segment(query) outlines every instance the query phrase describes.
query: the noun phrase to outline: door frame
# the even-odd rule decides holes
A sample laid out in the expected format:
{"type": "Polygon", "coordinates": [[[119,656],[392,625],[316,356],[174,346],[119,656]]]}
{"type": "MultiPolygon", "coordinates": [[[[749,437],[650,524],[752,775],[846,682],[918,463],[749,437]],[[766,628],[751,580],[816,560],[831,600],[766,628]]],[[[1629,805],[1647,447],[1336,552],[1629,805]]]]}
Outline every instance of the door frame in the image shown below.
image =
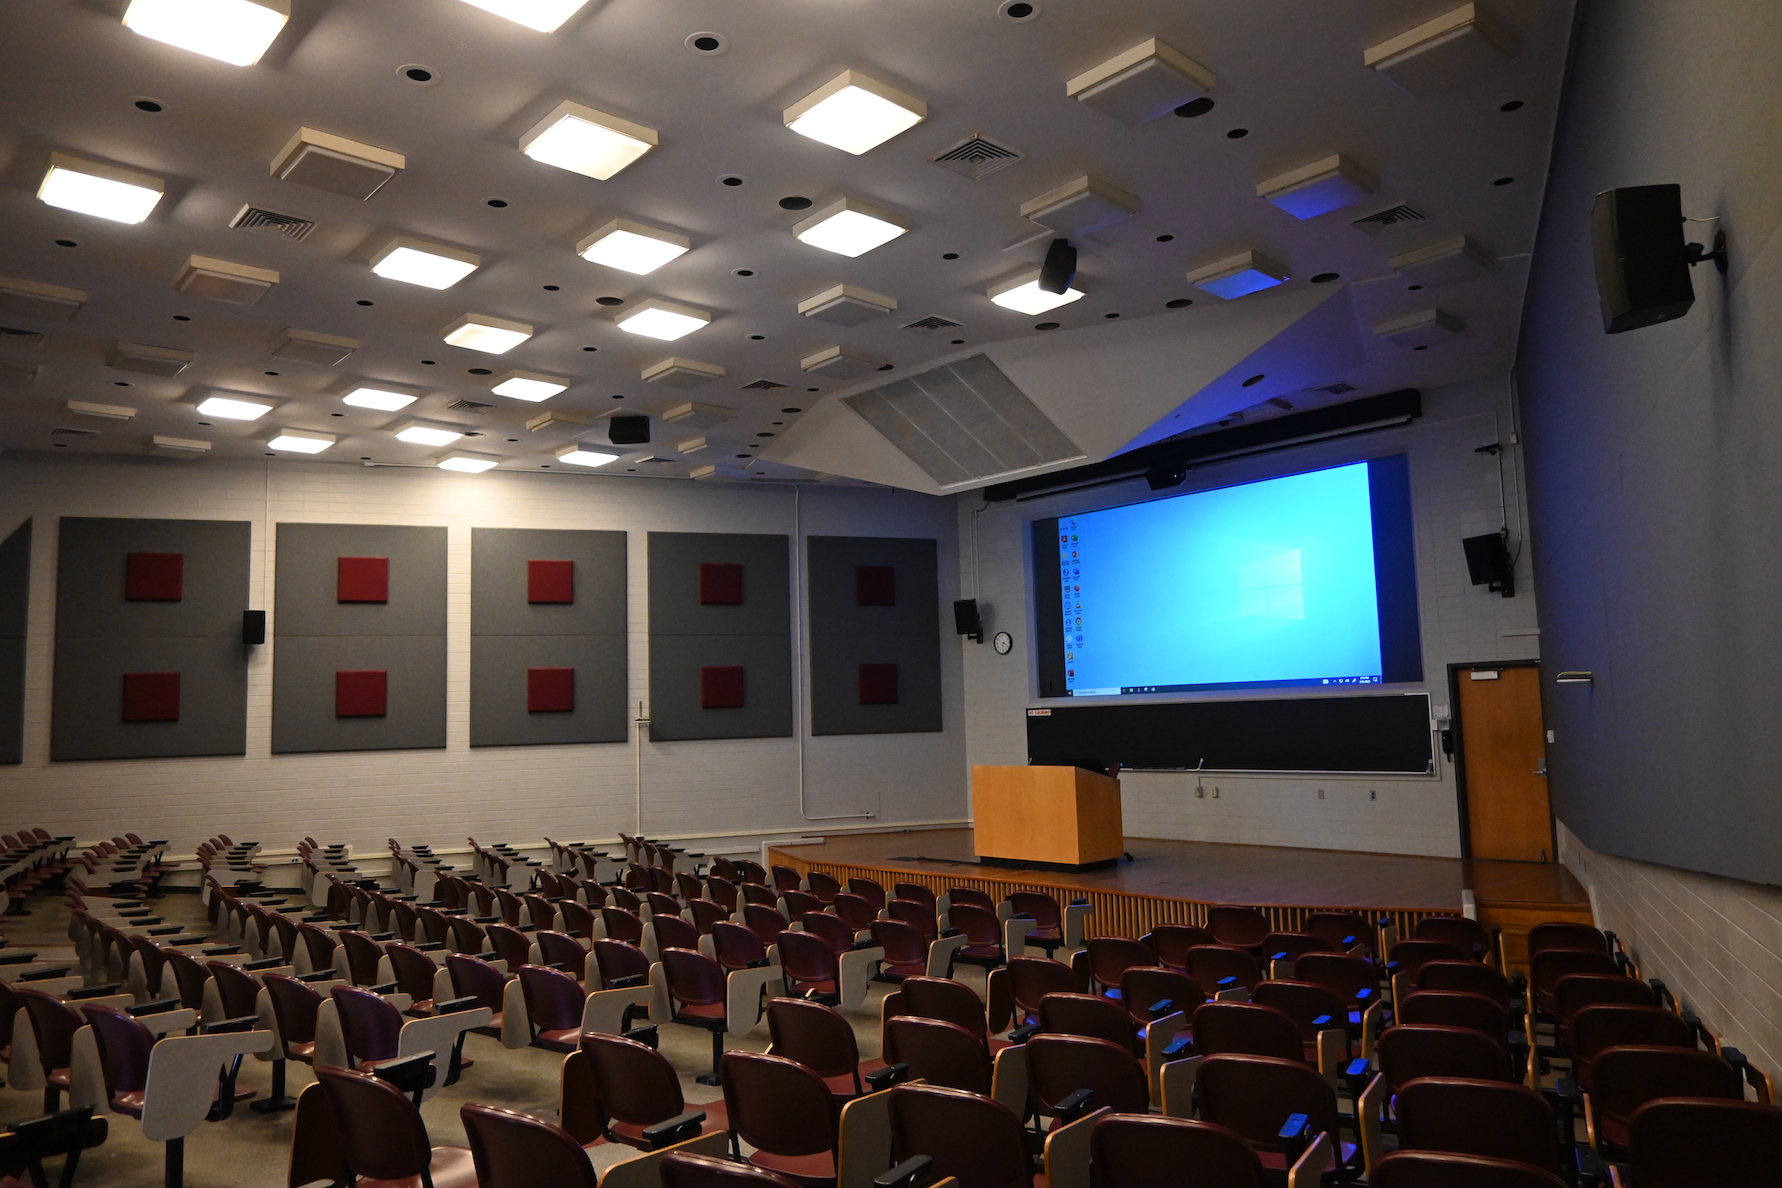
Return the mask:
{"type": "MultiPolygon", "coordinates": [[[[1450,728],[1453,746],[1452,760],[1455,776],[1461,856],[1463,860],[1471,860],[1470,816],[1467,791],[1464,740],[1458,677],[1460,672],[1476,669],[1540,668],[1541,660],[1515,660],[1451,663],[1446,667],[1450,713],[1450,728]]],[[[1550,852],[1557,862],[1557,840],[1550,782],[1549,784],[1549,822],[1550,852]]],[[[1544,699],[1541,700],[1544,731],[1544,699]]]]}

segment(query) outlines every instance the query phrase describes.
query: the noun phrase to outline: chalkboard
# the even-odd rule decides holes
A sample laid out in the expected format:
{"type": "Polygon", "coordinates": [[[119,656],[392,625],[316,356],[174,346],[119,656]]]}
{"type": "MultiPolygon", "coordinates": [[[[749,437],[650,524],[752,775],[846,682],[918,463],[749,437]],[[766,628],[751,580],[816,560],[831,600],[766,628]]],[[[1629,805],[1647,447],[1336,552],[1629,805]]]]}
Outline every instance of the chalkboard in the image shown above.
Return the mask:
{"type": "Polygon", "coordinates": [[[1115,763],[1136,771],[1193,769],[1280,772],[1428,773],[1433,760],[1428,694],[1188,702],[1054,708],[1028,711],[1027,726],[1029,763],[1105,767],[1115,763]]]}

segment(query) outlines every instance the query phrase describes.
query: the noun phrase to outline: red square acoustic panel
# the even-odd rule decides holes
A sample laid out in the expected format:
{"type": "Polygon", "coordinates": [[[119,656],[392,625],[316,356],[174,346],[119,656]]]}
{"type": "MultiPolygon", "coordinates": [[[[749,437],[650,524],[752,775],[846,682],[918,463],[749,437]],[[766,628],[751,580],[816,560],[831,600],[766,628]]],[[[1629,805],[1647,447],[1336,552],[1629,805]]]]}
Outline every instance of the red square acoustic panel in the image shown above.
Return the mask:
{"type": "Polygon", "coordinates": [[[125,600],[130,601],[151,601],[180,602],[183,596],[183,553],[161,553],[133,552],[126,555],[125,600]]]}
{"type": "Polygon", "coordinates": [[[336,672],[336,717],[383,717],[387,711],[387,670],[342,670],[336,672]]]}
{"type": "Polygon", "coordinates": [[[899,702],[898,666],[894,664],[860,664],[858,668],[858,699],[860,705],[893,705],[899,702]]]}
{"type": "Polygon", "coordinates": [[[699,568],[699,600],[701,605],[741,605],[743,601],[743,568],[740,564],[724,563],[702,563],[699,568]]]}
{"type": "Polygon", "coordinates": [[[896,606],[895,568],[890,566],[856,566],[856,606],[896,606]]]}
{"type": "Polygon", "coordinates": [[[745,671],[742,666],[706,666],[701,668],[701,708],[707,709],[740,708],[744,706],[744,683],[745,671]]]}
{"type": "Polygon", "coordinates": [[[389,561],[383,557],[342,557],[337,560],[337,601],[341,603],[387,603],[389,561]]]}
{"type": "Polygon", "coordinates": [[[126,723],[141,722],[176,722],[180,720],[181,676],[179,672],[154,672],[150,673],[125,673],[122,677],[122,721],[126,723]]]}
{"type": "Polygon", "coordinates": [[[575,669],[567,667],[552,668],[528,668],[528,713],[563,712],[574,712],[575,669]]]}
{"type": "Polygon", "coordinates": [[[574,562],[567,560],[528,560],[528,602],[534,604],[574,604],[574,562]]]}

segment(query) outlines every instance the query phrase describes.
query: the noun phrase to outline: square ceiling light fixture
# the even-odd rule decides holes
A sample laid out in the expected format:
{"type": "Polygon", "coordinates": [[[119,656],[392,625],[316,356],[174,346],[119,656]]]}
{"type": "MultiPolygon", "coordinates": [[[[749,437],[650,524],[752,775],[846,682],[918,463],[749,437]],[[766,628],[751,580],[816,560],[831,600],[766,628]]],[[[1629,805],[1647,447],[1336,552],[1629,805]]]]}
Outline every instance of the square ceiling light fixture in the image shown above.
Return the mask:
{"type": "Polygon", "coordinates": [[[599,180],[609,180],[659,143],[656,131],[575,102],[566,100],[526,133],[519,142],[520,151],[535,160],[599,180]]]}
{"type": "Polygon", "coordinates": [[[822,375],[833,379],[846,380],[884,369],[890,361],[874,354],[849,347],[837,345],[825,348],[801,359],[800,368],[807,373],[822,375]]]}
{"type": "Polygon", "coordinates": [[[724,377],[727,373],[723,366],[677,357],[671,357],[659,361],[643,369],[640,377],[646,382],[677,389],[690,389],[699,387],[724,377]]]}
{"type": "Polygon", "coordinates": [[[1019,210],[1020,215],[1043,228],[1065,237],[1084,235],[1104,228],[1129,217],[1142,208],[1142,202],[1137,196],[1090,176],[1082,176],[1023,203],[1019,210]]]}
{"type": "Polygon", "coordinates": [[[806,317],[846,326],[854,326],[898,309],[898,302],[893,298],[847,284],[839,284],[797,303],[797,311],[806,317]]]}
{"type": "Polygon", "coordinates": [[[196,357],[193,352],[119,341],[106,351],[107,366],[116,369],[165,377],[178,375],[194,362],[196,357]]]}
{"type": "Polygon", "coordinates": [[[853,70],[844,71],[784,111],[784,122],[789,129],[801,135],[855,155],[861,155],[924,120],[927,114],[926,103],[853,70]]]}
{"type": "Polygon", "coordinates": [[[276,405],[272,402],[230,393],[214,392],[196,406],[197,413],[205,416],[231,420],[248,421],[256,420],[270,412],[276,405]]]}
{"type": "Polygon", "coordinates": [[[369,199],[406,166],[405,155],[306,127],[300,127],[271,162],[270,175],[313,188],[360,200],[369,199]]]}
{"type": "Polygon", "coordinates": [[[1495,255],[1466,236],[1458,236],[1392,256],[1388,265],[1400,274],[1427,286],[1434,286],[1465,282],[1483,275],[1496,263],[1495,255]]]}
{"type": "Polygon", "coordinates": [[[1290,278],[1285,267],[1254,251],[1247,251],[1190,271],[1187,275],[1188,282],[1205,291],[1229,300],[1274,287],[1290,278]]]}
{"type": "Polygon", "coordinates": [[[1378,179],[1373,175],[1337,153],[1259,183],[1256,194],[1301,221],[1344,207],[1378,191],[1378,179]]]}
{"type": "Polygon", "coordinates": [[[50,164],[37,193],[39,199],[51,206],[127,224],[138,224],[144,221],[160,201],[164,191],[162,179],[134,171],[84,160],[59,153],[50,153],[50,164]]]}
{"type": "Polygon", "coordinates": [[[70,413],[106,420],[121,422],[127,422],[134,418],[136,411],[133,407],[117,406],[74,400],[69,400],[66,405],[70,413]]]}
{"type": "Polygon", "coordinates": [[[0,277],[0,314],[17,315],[40,320],[71,321],[81,310],[89,297],[85,291],[18,278],[0,277]]]}
{"type": "Polygon", "coordinates": [[[1468,3],[1365,50],[1363,63],[1411,95],[1419,97],[1467,85],[1498,71],[1517,51],[1517,38],[1487,11],[1476,3],[1468,3]]]}
{"type": "Polygon", "coordinates": [[[521,370],[513,370],[495,377],[490,381],[491,391],[498,395],[528,402],[541,402],[566,390],[572,384],[573,380],[553,375],[521,370]]]}
{"type": "Polygon", "coordinates": [[[190,459],[206,456],[211,448],[211,442],[195,439],[188,439],[159,435],[155,435],[151,437],[150,448],[151,452],[166,456],[190,459]]]}
{"type": "Polygon", "coordinates": [[[986,294],[994,304],[1028,315],[1038,315],[1080,299],[1086,294],[1071,285],[1061,294],[1049,292],[1040,288],[1041,270],[1033,270],[990,287],[986,294]]]}
{"type": "Polygon", "coordinates": [[[532,325],[486,315],[466,314],[447,327],[442,336],[447,344],[490,354],[503,354],[526,341],[534,334],[532,325]]]}
{"type": "Polygon", "coordinates": [[[578,242],[575,251],[585,260],[639,275],[647,275],[690,250],[691,242],[687,237],[622,218],[614,218],[578,242]]]}
{"type": "Polygon", "coordinates": [[[792,234],[803,243],[848,257],[857,257],[905,234],[910,229],[906,224],[884,211],[856,199],[842,198],[794,225],[792,234]]]}
{"type": "Polygon", "coordinates": [[[480,257],[475,253],[406,237],[395,237],[371,259],[371,269],[377,276],[438,290],[449,288],[480,267],[480,257]]]}
{"type": "Polygon", "coordinates": [[[282,429],[275,432],[267,441],[267,448],[272,450],[308,454],[320,453],[335,444],[336,439],[333,435],[294,429],[282,429]]]}
{"type": "Polygon", "coordinates": [[[336,366],[350,356],[361,346],[359,340],[288,327],[280,334],[269,353],[275,357],[322,366],[336,366]]]}
{"type": "Polygon", "coordinates": [[[585,467],[598,467],[607,465],[617,460],[621,454],[596,450],[580,444],[573,444],[557,451],[555,456],[562,462],[585,467]]]}
{"type": "Polygon", "coordinates": [[[276,271],[198,255],[191,255],[174,282],[175,289],[214,300],[235,304],[256,304],[279,282],[280,274],[276,271]]]}
{"type": "Polygon", "coordinates": [[[584,6],[588,0],[465,0],[473,5],[491,13],[540,32],[552,33],[584,6]]]}
{"type": "Polygon", "coordinates": [[[481,473],[499,465],[499,459],[483,455],[463,452],[453,452],[439,459],[436,464],[439,469],[465,473],[481,473]]]}
{"type": "Polygon", "coordinates": [[[350,406],[391,412],[400,410],[415,402],[425,391],[407,386],[376,381],[359,380],[350,382],[341,393],[341,401],[350,406]]]}
{"type": "Polygon", "coordinates": [[[1406,349],[1424,350],[1450,341],[1465,328],[1461,319],[1439,308],[1426,308],[1377,323],[1372,330],[1376,336],[1406,349]]]}
{"type": "Polygon", "coordinates": [[[397,427],[393,433],[398,440],[411,444],[434,446],[447,445],[464,437],[462,432],[452,427],[418,421],[408,421],[397,427]]]}
{"type": "Polygon", "coordinates": [[[1215,81],[1211,71],[1154,37],[1068,80],[1066,89],[1067,95],[1131,128],[1161,116],[1213,88],[1215,81]]]}
{"type": "Polygon", "coordinates": [[[623,331],[665,341],[675,341],[711,323],[712,314],[707,311],[651,297],[617,316],[614,323],[623,331]]]}
{"type": "Polygon", "coordinates": [[[283,29],[290,16],[289,0],[132,0],[123,17],[123,25],[140,35],[236,66],[255,65],[283,29]]]}

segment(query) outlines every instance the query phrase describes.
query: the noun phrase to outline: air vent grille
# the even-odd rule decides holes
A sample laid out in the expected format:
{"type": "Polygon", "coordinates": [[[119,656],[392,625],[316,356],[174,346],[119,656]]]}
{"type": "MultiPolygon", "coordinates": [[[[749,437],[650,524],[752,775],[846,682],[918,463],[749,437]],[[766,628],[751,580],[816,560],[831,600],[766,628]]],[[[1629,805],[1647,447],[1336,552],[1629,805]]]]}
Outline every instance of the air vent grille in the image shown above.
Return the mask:
{"type": "Polygon", "coordinates": [[[931,159],[931,162],[968,178],[979,181],[1021,160],[1023,155],[980,134],[974,134],[931,159]]]}
{"type": "Polygon", "coordinates": [[[230,227],[295,241],[302,241],[313,231],[316,225],[313,221],[248,205],[244,207],[230,223],[230,227]]]}
{"type": "Polygon", "coordinates": [[[1324,386],[1305,389],[1307,392],[1322,393],[1333,395],[1344,395],[1359,390],[1358,386],[1344,382],[1337,382],[1324,386]]]}
{"type": "Polygon", "coordinates": [[[445,406],[448,411],[466,412],[476,414],[485,414],[497,406],[493,404],[473,401],[466,399],[458,399],[445,406]]]}
{"type": "Polygon", "coordinates": [[[767,391],[786,387],[788,385],[763,378],[742,386],[741,390],[756,390],[767,391]]]}
{"type": "Polygon", "coordinates": [[[35,347],[41,345],[45,336],[40,332],[16,328],[0,326],[0,339],[14,345],[35,347]]]}
{"type": "Polygon", "coordinates": [[[1352,220],[1351,225],[1369,235],[1377,235],[1383,230],[1404,223],[1426,221],[1428,216],[1407,204],[1401,203],[1352,220]]]}
{"type": "Polygon", "coordinates": [[[986,356],[977,355],[846,398],[846,403],[943,488],[1083,456],[1077,446],[986,356]]]}
{"type": "Polygon", "coordinates": [[[963,323],[937,315],[928,316],[905,324],[900,328],[908,330],[919,330],[930,331],[962,327],[963,323]]]}
{"type": "Polygon", "coordinates": [[[97,435],[99,431],[94,429],[78,428],[58,426],[49,431],[51,436],[57,436],[80,437],[97,435]]]}

